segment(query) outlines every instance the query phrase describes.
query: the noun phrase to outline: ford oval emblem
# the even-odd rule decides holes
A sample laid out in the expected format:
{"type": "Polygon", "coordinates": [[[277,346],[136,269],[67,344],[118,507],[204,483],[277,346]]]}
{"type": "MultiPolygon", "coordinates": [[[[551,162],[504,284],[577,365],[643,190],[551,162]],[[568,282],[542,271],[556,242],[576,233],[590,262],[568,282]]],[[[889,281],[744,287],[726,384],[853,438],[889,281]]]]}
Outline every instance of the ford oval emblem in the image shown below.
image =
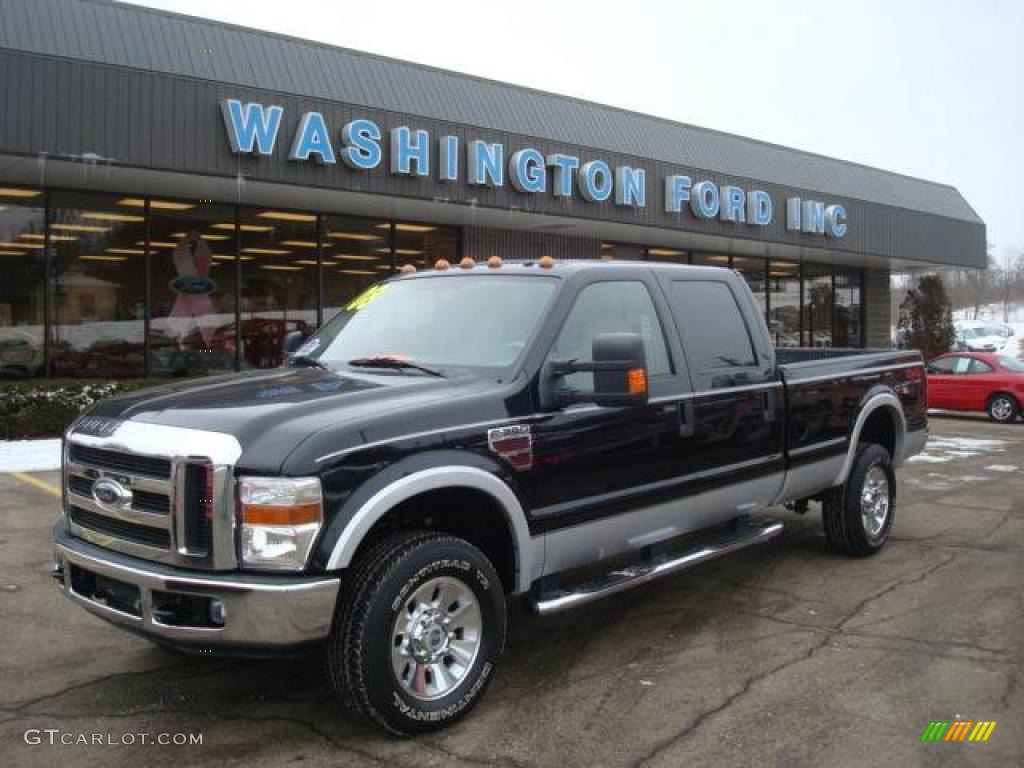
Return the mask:
{"type": "Polygon", "coordinates": [[[125,488],[118,482],[109,478],[104,478],[99,480],[93,485],[92,494],[95,500],[100,504],[107,507],[119,507],[124,505],[131,501],[131,491],[125,488]]]}
{"type": "Polygon", "coordinates": [[[217,287],[217,283],[211,278],[194,275],[178,276],[168,284],[170,289],[176,293],[190,295],[209,295],[216,291],[217,287]]]}

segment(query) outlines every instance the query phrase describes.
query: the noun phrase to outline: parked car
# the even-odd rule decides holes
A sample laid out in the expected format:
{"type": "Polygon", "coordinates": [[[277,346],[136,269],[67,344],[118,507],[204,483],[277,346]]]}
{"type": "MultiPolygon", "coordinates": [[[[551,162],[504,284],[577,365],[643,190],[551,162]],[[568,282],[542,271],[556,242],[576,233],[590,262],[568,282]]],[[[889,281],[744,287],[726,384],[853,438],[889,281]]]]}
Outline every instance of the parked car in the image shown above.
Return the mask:
{"type": "Polygon", "coordinates": [[[507,599],[518,596],[541,615],[566,610],[772,538],[783,524],[749,515],[781,503],[806,513],[810,499],[820,500],[826,541],[838,552],[859,558],[880,552],[894,523],[895,468],[923,447],[928,433],[924,367],[919,352],[774,348],[759,304],[739,274],[719,268],[624,262],[556,264],[544,258],[540,262],[475,265],[397,276],[371,287],[301,345],[285,367],[166,385],[99,402],[69,429],[65,439],[65,507],[54,531],[55,577],[70,600],[108,621],[183,650],[265,652],[321,644],[330,684],[356,710],[397,735],[435,731],[468,713],[493,679],[506,641],[507,599]]]}
{"type": "Polygon", "coordinates": [[[955,349],[980,352],[1002,352],[1012,346],[1016,341],[1013,337],[1013,330],[1007,326],[992,324],[961,324],[956,327],[956,340],[955,349]]]}
{"type": "Polygon", "coordinates": [[[928,404],[930,408],[966,411],[985,411],[993,421],[1003,423],[1013,422],[1020,414],[1024,400],[1024,362],[1012,357],[987,353],[962,352],[945,354],[933,360],[927,365],[928,387],[928,404]]]}

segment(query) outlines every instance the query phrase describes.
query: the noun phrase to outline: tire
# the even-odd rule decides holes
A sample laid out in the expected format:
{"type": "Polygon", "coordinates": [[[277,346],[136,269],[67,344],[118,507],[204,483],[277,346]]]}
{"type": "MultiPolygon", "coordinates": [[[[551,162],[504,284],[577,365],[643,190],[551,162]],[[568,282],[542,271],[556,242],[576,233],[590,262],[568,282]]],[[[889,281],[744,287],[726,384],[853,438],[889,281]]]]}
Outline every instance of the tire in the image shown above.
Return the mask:
{"type": "Polygon", "coordinates": [[[1019,412],[1019,408],[1015,399],[1010,395],[1003,393],[997,393],[991,397],[986,407],[989,418],[993,421],[999,423],[1012,423],[1017,419],[1019,412]]]}
{"type": "Polygon", "coordinates": [[[481,698],[495,673],[506,639],[506,601],[501,581],[487,557],[469,542],[449,535],[429,532],[411,532],[388,537],[360,558],[345,581],[326,649],[327,672],[334,692],[346,705],[398,736],[438,731],[464,717],[481,698]]]}
{"type": "Polygon", "coordinates": [[[894,519],[895,479],[891,457],[886,449],[879,445],[868,443],[859,447],[846,483],[842,486],[834,489],[822,504],[823,524],[828,544],[837,552],[854,557],[864,557],[874,555],[882,549],[888,537],[894,519]]]}

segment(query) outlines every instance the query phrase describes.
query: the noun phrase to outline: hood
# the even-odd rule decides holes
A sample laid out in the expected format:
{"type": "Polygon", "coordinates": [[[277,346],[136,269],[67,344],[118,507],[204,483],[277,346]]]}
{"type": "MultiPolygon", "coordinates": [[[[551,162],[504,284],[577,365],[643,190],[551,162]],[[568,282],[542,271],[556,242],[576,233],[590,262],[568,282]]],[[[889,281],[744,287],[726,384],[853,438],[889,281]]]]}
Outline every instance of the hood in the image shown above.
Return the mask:
{"type": "Polygon", "coordinates": [[[361,434],[376,420],[419,409],[452,396],[452,389],[480,386],[480,379],[466,375],[443,379],[416,375],[345,373],[315,368],[280,368],[181,382],[149,388],[101,401],[88,413],[92,416],[220,432],[233,435],[240,442],[243,452],[239,465],[253,471],[276,472],[299,443],[314,433],[334,426],[338,441],[356,444],[363,441],[361,434]]]}

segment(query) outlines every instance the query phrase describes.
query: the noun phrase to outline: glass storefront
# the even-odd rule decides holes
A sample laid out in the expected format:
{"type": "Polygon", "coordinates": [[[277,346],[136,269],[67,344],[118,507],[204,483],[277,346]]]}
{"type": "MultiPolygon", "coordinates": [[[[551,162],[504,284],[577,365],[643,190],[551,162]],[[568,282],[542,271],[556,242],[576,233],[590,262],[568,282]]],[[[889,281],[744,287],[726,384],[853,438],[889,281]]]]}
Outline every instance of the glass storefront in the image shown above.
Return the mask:
{"type": "MultiPolygon", "coordinates": [[[[0,262],[6,269],[0,287],[0,377],[63,376],[118,377],[188,377],[238,369],[274,367],[283,361],[285,340],[292,331],[307,336],[375,281],[406,265],[430,269],[439,258],[456,265],[461,254],[460,228],[413,221],[396,221],[137,196],[0,186],[0,262]]],[[[655,261],[729,267],[743,275],[766,315],[774,342],[780,346],[860,346],[863,342],[863,277],[862,270],[687,251],[678,248],[602,242],[602,259],[655,261]]]]}
{"type": "Polygon", "coordinates": [[[45,373],[44,319],[45,315],[45,203],[43,190],[0,187],[0,267],[3,271],[3,278],[0,282],[0,377],[32,377],[45,373]]]}

